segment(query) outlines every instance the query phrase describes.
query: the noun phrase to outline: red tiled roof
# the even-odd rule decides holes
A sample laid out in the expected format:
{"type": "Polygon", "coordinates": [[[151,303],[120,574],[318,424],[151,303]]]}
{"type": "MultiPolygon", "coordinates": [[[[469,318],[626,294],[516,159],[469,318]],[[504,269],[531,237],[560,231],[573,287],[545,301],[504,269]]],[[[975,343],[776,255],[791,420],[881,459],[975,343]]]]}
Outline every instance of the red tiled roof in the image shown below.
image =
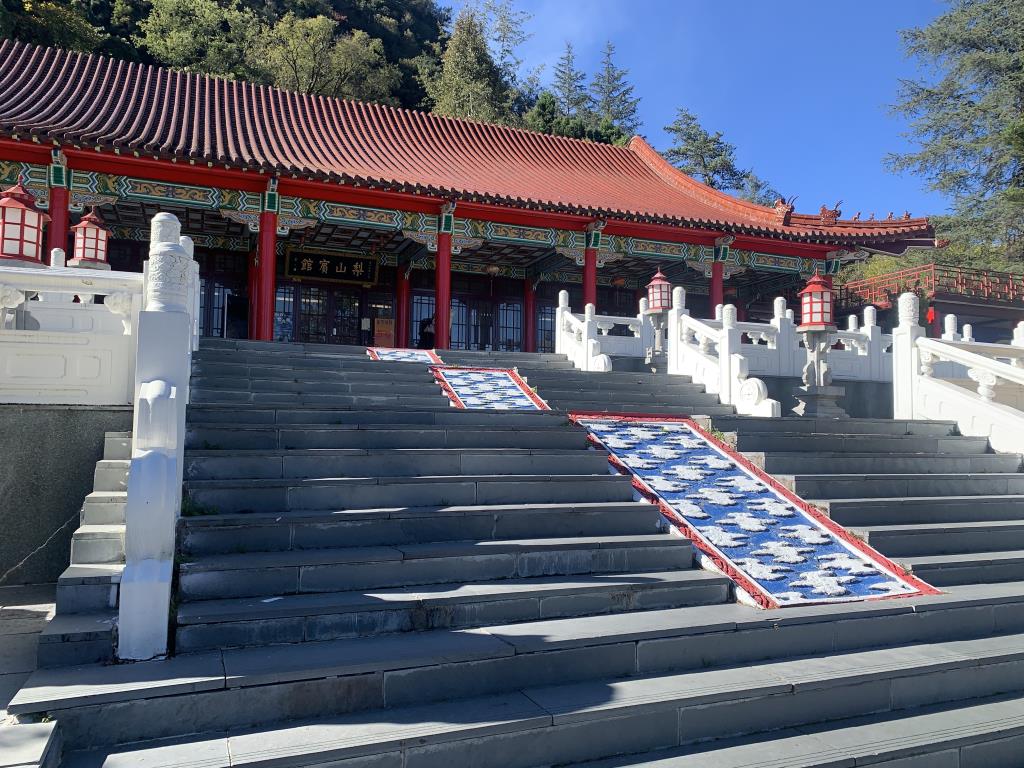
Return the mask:
{"type": "Polygon", "coordinates": [[[415,191],[499,204],[775,235],[789,238],[853,243],[933,237],[927,218],[863,222],[823,220],[819,215],[789,214],[749,203],[705,186],[673,168],[641,138],[635,136],[628,147],[618,147],[408,110],[292,92],[241,81],[233,81],[0,39],[0,135],[18,138],[29,136],[59,144],[137,152],[149,156],[210,162],[220,165],[404,191],[415,191]]]}

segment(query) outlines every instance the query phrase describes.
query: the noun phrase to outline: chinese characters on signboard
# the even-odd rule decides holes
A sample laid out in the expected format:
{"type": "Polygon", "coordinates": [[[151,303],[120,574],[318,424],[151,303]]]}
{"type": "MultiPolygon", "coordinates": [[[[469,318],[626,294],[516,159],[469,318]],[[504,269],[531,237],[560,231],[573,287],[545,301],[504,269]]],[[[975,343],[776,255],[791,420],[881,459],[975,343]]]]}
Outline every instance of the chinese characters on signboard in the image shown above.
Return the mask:
{"type": "Polygon", "coordinates": [[[376,257],[352,253],[335,253],[289,250],[286,259],[286,276],[349,283],[369,285],[377,282],[378,264],[376,257]]]}

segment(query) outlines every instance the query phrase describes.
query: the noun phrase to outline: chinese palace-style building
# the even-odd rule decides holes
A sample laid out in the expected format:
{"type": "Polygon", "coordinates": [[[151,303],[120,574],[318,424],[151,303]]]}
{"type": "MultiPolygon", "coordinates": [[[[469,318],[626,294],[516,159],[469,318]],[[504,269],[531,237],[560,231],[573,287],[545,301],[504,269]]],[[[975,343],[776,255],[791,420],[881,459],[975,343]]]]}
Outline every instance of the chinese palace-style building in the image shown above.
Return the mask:
{"type": "Polygon", "coordinates": [[[833,274],[844,260],[934,243],[928,219],[845,220],[825,205],[817,214],[799,214],[782,199],[772,208],[751,204],[705,186],[673,168],[639,136],[618,147],[373,104],[345,101],[2,40],[0,44],[0,184],[22,183],[49,217],[44,250],[70,249],[71,225],[93,209],[110,232],[108,259],[114,269],[141,270],[150,218],[160,210],[176,214],[195,243],[202,276],[202,332],[207,335],[294,341],[404,346],[416,343],[421,320],[436,315],[437,348],[550,351],[558,290],[568,289],[575,311],[595,302],[599,314],[635,315],[638,292],[659,266],[674,284],[686,287],[691,313],[712,314],[714,306],[727,301],[754,315],[816,273],[833,274]]]}

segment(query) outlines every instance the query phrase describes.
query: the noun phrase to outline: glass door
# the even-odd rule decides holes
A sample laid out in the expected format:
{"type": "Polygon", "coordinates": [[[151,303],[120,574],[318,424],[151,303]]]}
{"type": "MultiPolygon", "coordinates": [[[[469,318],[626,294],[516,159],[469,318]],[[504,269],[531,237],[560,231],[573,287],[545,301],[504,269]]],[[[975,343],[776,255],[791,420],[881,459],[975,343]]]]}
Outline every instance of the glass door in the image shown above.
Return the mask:
{"type": "Polygon", "coordinates": [[[330,305],[330,334],[329,343],[352,345],[358,345],[362,343],[361,334],[360,294],[358,289],[332,289],[330,305]]]}

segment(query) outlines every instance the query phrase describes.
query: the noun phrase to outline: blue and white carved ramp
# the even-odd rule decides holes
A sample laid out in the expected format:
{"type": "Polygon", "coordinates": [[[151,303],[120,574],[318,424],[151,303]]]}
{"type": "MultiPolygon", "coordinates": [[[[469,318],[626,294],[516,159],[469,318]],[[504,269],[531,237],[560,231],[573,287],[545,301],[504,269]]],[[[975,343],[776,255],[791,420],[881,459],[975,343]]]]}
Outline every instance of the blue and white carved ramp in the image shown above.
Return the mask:
{"type": "Polygon", "coordinates": [[[497,369],[445,366],[431,367],[436,380],[455,407],[469,409],[500,410],[551,410],[548,406],[513,369],[497,369]]]}
{"type": "Polygon", "coordinates": [[[739,599],[766,608],[935,594],[937,590],[913,577],[789,491],[687,419],[572,415],[575,421],[590,431],[591,439],[609,452],[612,465],[631,474],[638,490],[659,505],[664,515],[695,545],[701,565],[724,573],[737,584],[739,599]]]}
{"type": "Polygon", "coordinates": [[[402,348],[367,347],[367,354],[373,360],[391,362],[412,362],[435,365],[444,363],[434,350],[426,350],[402,348]]]}

